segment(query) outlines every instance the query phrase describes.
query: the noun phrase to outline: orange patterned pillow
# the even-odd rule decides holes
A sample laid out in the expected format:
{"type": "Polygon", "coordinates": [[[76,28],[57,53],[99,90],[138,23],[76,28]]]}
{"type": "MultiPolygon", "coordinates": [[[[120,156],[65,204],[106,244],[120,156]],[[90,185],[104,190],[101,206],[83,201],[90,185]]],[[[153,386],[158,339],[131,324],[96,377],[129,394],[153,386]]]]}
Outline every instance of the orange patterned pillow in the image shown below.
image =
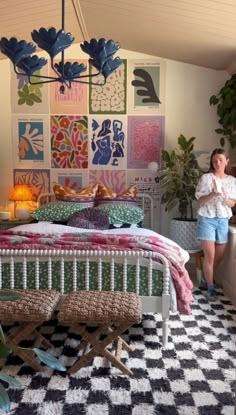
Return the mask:
{"type": "Polygon", "coordinates": [[[108,187],[102,184],[98,184],[98,188],[96,197],[99,198],[111,198],[116,197],[116,193],[114,192],[108,187]]]}
{"type": "Polygon", "coordinates": [[[137,196],[138,190],[136,185],[131,185],[130,187],[120,194],[117,195],[117,197],[122,197],[124,196],[136,198],[137,196]]]}
{"type": "Polygon", "coordinates": [[[98,184],[97,198],[102,199],[108,199],[128,197],[129,198],[136,198],[138,193],[136,185],[132,185],[122,193],[118,194],[117,193],[112,191],[110,188],[105,186],[106,185],[98,184]]]}
{"type": "Polygon", "coordinates": [[[98,187],[98,185],[96,184],[92,186],[86,188],[78,189],[72,189],[68,187],[61,185],[57,183],[54,183],[53,188],[54,193],[57,199],[59,200],[70,201],[93,200],[95,199],[96,194],[98,187]]]}

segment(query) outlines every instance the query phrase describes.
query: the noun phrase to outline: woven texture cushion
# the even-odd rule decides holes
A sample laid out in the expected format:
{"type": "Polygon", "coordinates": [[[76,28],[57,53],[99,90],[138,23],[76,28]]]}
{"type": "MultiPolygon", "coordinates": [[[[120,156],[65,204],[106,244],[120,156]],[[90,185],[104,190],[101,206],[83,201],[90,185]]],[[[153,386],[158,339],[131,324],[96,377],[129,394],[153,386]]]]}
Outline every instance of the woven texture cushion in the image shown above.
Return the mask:
{"type": "Polygon", "coordinates": [[[0,301],[0,319],[7,321],[45,321],[49,320],[52,316],[54,310],[59,301],[61,296],[59,292],[52,290],[23,290],[19,289],[13,290],[5,290],[5,289],[1,291],[14,292],[22,294],[22,298],[18,300],[14,301],[0,301]]]}
{"type": "Polygon", "coordinates": [[[67,223],[67,225],[80,228],[92,229],[105,230],[109,228],[109,218],[105,211],[102,210],[97,208],[86,208],[72,215],[72,216],[67,223]]]}
{"type": "Polygon", "coordinates": [[[59,314],[59,320],[71,322],[107,322],[111,321],[116,322],[130,322],[137,323],[141,321],[142,312],[141,299],[137,294],[131,292],[109,291],[77,291],[79,292],[74,292],[68,295],[62,305],[59,314]]]}

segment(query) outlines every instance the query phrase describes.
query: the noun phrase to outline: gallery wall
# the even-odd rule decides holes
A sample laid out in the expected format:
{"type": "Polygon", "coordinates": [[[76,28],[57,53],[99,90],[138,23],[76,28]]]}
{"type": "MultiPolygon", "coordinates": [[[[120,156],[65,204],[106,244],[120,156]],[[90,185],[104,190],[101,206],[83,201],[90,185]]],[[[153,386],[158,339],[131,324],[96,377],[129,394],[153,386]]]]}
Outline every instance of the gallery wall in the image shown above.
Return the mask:
{"type": "MultiPolygon", "coordinates": [[[[8,199],[14,183],[25,182],[29,184],[36,198],[41,192],[52,190],[52,183],[56,181],[78,187],[84,187],[91,183],[101,181],[119,193],[132,183],[136,183],[141,191],[149,191],[155,198],[155,229],[168,236],[168,217],[164,213],[159,202],[160,197],[158,185],[147,168],[149,161],[159,161],[161,147],[170,148],[175,146],[179,134],[197,137],[196,150],[206,152],[218,145],[218,138],[214,131],[217,126],[217,120],[215,109],[209,106],[209,97],[218,90],[228,77],[227,72],[217,71],[151,56],[120,50],[118,55],[126,60],[123,66],[101,93],[100,87],[77,87],[63,97],[58,92],[58,84],[53,84],[50,88],[43,86],[32,92],[41,99],[28,105],[26,101],[30,99],[25,83],[14,76],[9,60],[0,61],[0,88],[2,99],[0,118],[0,202],[1,208],[14,208],[8,199]],[[141,79],[133,74],[137,68],[145,71],[152,79],[154,93],[148,103],[143,104],[137,92],[139,88],[132,85],[132,81],[141,79]],[[99,149],[99,144],[106,145],[106,151],[102,153],[99,149]]],[[[78,53],[78,46],[74,45],[69,52],[66,59],[86,59],[82,53],[78,53]]]]}

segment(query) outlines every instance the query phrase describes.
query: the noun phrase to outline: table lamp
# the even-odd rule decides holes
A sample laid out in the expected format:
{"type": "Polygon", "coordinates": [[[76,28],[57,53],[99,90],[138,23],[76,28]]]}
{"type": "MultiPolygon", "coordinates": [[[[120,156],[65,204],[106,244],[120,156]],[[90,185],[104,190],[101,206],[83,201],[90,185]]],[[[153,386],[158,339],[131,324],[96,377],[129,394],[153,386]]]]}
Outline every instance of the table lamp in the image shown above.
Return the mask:
{"type": "Polygon", "coordinates": [[[19,184],[15,185],[10,197],[10,201],[14,201],[14,217],[19,219],[21,220],[25,220],[29,218],[30,217],[30,213],[28,208],[24,203],[24,202],[33,200],[32,199],[32,194],[30,189],[28,185],[24,184],[19,184]]]}

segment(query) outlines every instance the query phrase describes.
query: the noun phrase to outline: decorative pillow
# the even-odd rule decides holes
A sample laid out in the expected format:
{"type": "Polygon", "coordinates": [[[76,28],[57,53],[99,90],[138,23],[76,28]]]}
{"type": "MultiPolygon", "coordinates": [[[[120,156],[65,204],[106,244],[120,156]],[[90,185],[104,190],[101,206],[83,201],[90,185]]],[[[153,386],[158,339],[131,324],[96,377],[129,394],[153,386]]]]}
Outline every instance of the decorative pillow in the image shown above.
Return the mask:
{"type": "Polygon", "coordinates": [[[94,201],[98,187],[98,184],[85,188],[79,189],[72,189],[68,187],[61,185],[57,183],[54,183],[53,188],[54,193],[56,197],[56,199],[64,201],[78,202],[91,200],[89,201],[94,201]]]}
{"type": "Polygon", "coordinates": [[[137,186],[135,185],[131,185],[131,186],[127,188],[124,192],[116,196],[123,197],[124,197],[124,196],[136,198],[137,197],[138,189],[137,191],[137,186]]]}
{"type": "Polygon", "coordinates": [[[114,192],[108,187],[102,184],[98,184],[97,197],[98,199],[117,198],[125,198],[127,197],[132,198],[136,198],[137,196],[137,187],[136,185],[132,185],[122,193],[118,194],[115,192],[114,192]]]}
{"type": "Polygon", "coordinates": [[[128,197],[116,197],[112,198],[105,198],[96,200],[96,206],[103,207],[101,206],[108,205],[117,205],[115,206],[122,205],[137,206],[137,202],[134,198],[128,197]]]}
{"type": "Polygon", "coordinates": [[[132,206],[120,204],[109,204],[105,205],[102,205],[98,208],[104,210],[107,214],[109,218],[110,222],[110,224],[138,224],[143,221],[144,215],[144,211],[138,206],[132,206]]]}
{"type": "Polygon", "coordinates": [[[110,204],[114,204],[116,205],[120,204],[131,205],[136,205],[137,190],[137,186],[133,185],[131,186],[122,193],[121,194],[117,194],[110,189],[105,187],[106,186],[98,184],[98,189],[96,201],[96,206],[100,206],[110,204]]]}
{"type": "Polygon", "coordinates": [[[111,198],[116,197],[116,193],[112,191],[113,190],[109,188],[102,184],[98,184],[97,194],[96,197],[100,199],[101,198],[111,198]]]}
{"type": "Polygon", "coordinates": [[[75,202],[57,201],[59,202],[52,202],[48,204],[44,205],[40,207],[31,214],[31,216],[39,221],[43,221],[60,222],[62,223],[67,221],[74,213],[87,207],[93,207],[94,203],[93,201],[89,201],[81,203],[75,202]]]}
{"type": "Polygon", "coordinates": [[[95,229],[104,230],[109,229],[109,218],[105,211],[101,209],[95,208],[85,208],[78,212],[77,212],[70,217],[67,223],[67,225],[80,228],[91,229],[95,229]]]}

